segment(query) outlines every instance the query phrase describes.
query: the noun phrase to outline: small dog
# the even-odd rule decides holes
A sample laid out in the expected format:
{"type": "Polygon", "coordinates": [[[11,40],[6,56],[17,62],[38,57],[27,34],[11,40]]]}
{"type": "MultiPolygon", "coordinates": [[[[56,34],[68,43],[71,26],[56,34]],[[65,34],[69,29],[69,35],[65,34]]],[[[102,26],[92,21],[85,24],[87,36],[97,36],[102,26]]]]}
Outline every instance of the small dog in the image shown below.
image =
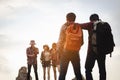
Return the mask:
{"type": "MultiPolygon", "coordinates": [[[[16,80],[27,80],[27,68],[24,66],[20,68],[18,74],[18,78],[17,76],[16,80]]],[[[32,77],[30,75],[30,80],[32,80],[32,77]]]]}

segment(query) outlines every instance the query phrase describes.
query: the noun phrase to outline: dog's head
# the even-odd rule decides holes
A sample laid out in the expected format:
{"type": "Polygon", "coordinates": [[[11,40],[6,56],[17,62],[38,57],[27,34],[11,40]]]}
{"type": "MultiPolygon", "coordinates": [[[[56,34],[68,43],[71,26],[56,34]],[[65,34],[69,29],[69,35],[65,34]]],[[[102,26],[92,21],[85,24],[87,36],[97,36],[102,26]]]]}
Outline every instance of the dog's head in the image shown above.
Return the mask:
{"type": "Polygon", "coordinates": [[[27,73],[27,68],[24,66],[20,68],[19,73],[23,73],[21,74],[27,73]]]}

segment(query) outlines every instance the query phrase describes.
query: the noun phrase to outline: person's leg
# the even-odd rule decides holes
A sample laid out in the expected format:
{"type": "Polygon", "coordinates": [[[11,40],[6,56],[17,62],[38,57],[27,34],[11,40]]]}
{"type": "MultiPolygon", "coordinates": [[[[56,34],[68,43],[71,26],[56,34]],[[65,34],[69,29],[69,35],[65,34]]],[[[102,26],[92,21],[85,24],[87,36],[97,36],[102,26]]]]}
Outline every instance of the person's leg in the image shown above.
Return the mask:
{"type": "Polygon", "coordinates": [[[57,67],[53,66],[54,78],[54,80],[57,80],[56,68],[57,67]]]}
{"type": "Polygon", "coordinates": [[[74,52],[76,53],[70,53],[71,55],[71,62],[73,66],[74,71],[76,78],[76,80],[82,80],[82,77],[80,67],[80,61],[79,52],[74,52]]]}
{"type": "Polygon", "coordinates": [[[60,64],[60,69],[59,80],[65,80],[65,78],[67,71],[69,62],[69,58],[68,53],[64,53],[61,55],[60,64]]]}
{"type": "Polygon", "coordinates": [[[37,80],[38,80],[38,76],[37,69],[37,64],[34,64],[33,67],[34,67],[34,71],[36,79],[37,80]]]}
{"type": "Polygon", "coordinates": [[[30,78],[31,66],[33,65],[29,64],[28,65],[28,71],[27,76],[27,80],[30,80],[30,78]]]}
{"type": "Polygon", "coordinates": [[[47,67],[48,71],[48,80],[50,80],[50,67],[47,67]]]}
{"type": "Polygon", "coordinates": [[[106,69],[105,62],[106,56],[105,55],[101,55],[97,57],[97,60],[99,69],[100,79],[98,80],[106,80],[106,69]]]}
{"type": "Polygon", "coordinates": [[[46,80],[46,67],[43,67],[43,79],[46,80]]]}
{"type": "Polygon", "coordinates": [[[92,73],[91,73],[95,63],[96,58],[95,57],[95,53],[91,52],[92,53],[88,53],[87,56],[85,66],[86,72],[85,70],[86,76],[86,80],[93,80],[92,73]]]}

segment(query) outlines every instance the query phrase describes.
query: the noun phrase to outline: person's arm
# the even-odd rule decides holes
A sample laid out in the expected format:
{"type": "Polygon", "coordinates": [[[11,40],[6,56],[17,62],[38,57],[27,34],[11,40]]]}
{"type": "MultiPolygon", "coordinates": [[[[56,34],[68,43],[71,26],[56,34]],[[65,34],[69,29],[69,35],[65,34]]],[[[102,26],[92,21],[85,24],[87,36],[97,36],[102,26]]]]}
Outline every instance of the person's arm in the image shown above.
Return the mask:
{"type": "Polygon", "coordinates": [[[27,55],[30,57],[34,57],[36,55],[34,54],[29,55],[31,54],[27,55]]]}
{"type": "Polygon", "coordinates": [[[33,49],[35,50],[33,56],[34,57],[38,56],[36,55],[39,54],[39,49],[37,48],[33,49]]]}
{"type": "Polygon", "coordinates": [[[53,59],[53,49],[50,49],[51,59],[52,61],[53,59]]]}
{"type": "Polygon", "coordinates": [[[28,51],[28,47],[26,50],[26,56],[29,57],[28,54],[29,54],[28,51]]]}
{"type": "Polygon", "coordinates": [[[35,54],[31,54],[30,48],[27,48],[26,53],[27,57],[32,57],[30,58],[35,57],[35,54]]]}
{"type": "Polygon", "coordinates": [[[44,55],[43,54],[44,52],[43,51],[41,53],[40,60],[41,64],[44,60],[44,55]]]}
{"type": "Polygon", "coordinates": [[[80,23],[81,28],[85,30],[89,30],[93,25],[93,23],[91,22],[87,22],[89,23],[80,23]]]}
{"type": "Polygon", "coordinates": [[[39,50],[40,49],[36,48],[36,54],[39,54],[39,50]]]}
{"type": "Polygon", "coordinates": [[[65,41],[65,34],[66,26],[64,24],[61,28],[58,41],[57,44],[57,52],[61,53],[61,52],[63,49],[65,41]]]}
{"type": "Polygon", "coordinates": [[[57,44],[56,53],[57,51],[57,65],[61,64],[60,63],[60,59],[62,52],[63,54],[63,49],[65,41],[65,35],[66,25],[64,24],[61,28],[58,41],[57,44]]]}
{"type": "Polygon", "coordinates": [[[31,57],[34,56],[30,54],[30,48],[27,48],[26,53],[27,57],[31,57]]]}
{"type": "Polygon", "coordinates": [[[50,56],[49,54],[50,61],[51,59],[52,61],[52,55],[49,49],[50,56]]]}

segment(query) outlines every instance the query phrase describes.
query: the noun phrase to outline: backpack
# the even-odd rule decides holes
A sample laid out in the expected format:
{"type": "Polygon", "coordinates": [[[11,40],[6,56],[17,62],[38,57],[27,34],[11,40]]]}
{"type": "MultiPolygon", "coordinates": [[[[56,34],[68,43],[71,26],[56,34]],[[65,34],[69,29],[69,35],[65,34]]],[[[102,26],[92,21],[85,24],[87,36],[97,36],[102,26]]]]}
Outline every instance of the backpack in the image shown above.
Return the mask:
{"type": "Polygon", "coordinates": [[[65,32],[66,36],[66,40],[64,45],[64,49],[72,51],[79,51],[81,47],[83,44],[83,33],[81,28],[79,24],[75,23],[71,24],[67,27],[67,28],[65,32]]]}
{"type": "Polygon", "coordinates": [[[112,34],[110,25],[106,22],[103,22],[101,21],[95,24],[96,28],[96,31],[93,32],[96,32],[96,36],[97,48],[98,52],[106,55],[106,54],[110,54],[110,57],[112,52],[113,52],[115,44],[113,38],[113,34],[112,34]]]}

